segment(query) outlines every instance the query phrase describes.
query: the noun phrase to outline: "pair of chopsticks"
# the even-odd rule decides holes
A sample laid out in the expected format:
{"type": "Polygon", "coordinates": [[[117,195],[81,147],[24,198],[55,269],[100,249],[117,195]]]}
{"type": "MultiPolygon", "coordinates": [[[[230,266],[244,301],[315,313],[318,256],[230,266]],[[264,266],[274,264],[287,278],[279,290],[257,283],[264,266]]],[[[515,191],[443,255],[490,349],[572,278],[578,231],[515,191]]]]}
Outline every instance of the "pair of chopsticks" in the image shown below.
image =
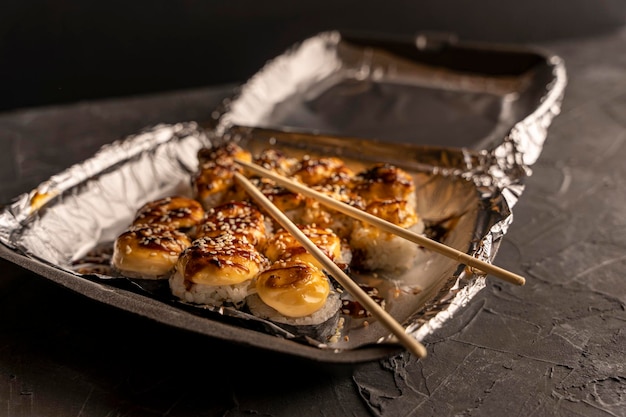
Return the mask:
{"type": "MultiPolygon", "coordinates": [[[[525,279],[516,274],[470,256],[457,250],[389,222],[339,201],[253,163],[235,159],[236,163],[256,174],[270,179],[292,191],[316,199],[323,204],[336,210],[373,225],[387,232],[392,233],[457,261],[498,277],[513,284],[521,285],[525,284],[525,279]]],[[[406,333],[404,328],[376,302],[329,258],[281,211],[255,186],[243,175],[235,172],[235,178],[251,196],[260,205],[279,223],[297,239],[327,270],[334,278],[376,318],[387,327],[397,339],[403,345],[412,353],[421,358],[425,357],[427,353],[424,346],[406,333]]]]}

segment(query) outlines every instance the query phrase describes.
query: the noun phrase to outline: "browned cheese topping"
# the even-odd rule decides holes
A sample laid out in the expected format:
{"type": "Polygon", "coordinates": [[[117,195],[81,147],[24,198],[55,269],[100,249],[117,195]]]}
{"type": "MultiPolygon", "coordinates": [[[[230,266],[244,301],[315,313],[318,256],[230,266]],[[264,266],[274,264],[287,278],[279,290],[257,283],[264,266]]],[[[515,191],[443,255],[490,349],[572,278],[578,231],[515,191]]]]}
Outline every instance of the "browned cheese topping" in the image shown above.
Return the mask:
{"type": "Polygon", "coordinates": [[[331,184],[336,185],[345,185],[350,182],[354,174],[351,169],[347,167],[341,159],[335,157],[313,158],[307,155],[303,157],[300,163],[300,167],[293,173],[294,177],[303,183],[310,186],[331,184]]]}
{"type": "Polygon", "coordinates": [[[177,267],[184,271],[185,279],[192,282],[213,285],[225,285],[234,284],[254,278],[265,266],[267,261],[250,243],[228,234],[224,234],[215,238],[205,237],[197,239],[182,254],[177,267]]]}
{"type": "Polygon", "coordinates": [[[330,285],[327,278],[323,272],[310,264],[296,260],[276,262],[268,269],[259,274],[256,286],[259,297],[267,304],[282,314],[289,317],[301,317],[309,315],[323,307],[330,292],[330,285]]]}
{"type": "Polygon", "coordinates": [[[164,198],[147,203],[139,209],[133,221],[133,225],[140,225],[144,224],[151,225],[159,225],[176,229],[188,229],[200,223],[204,217],[204,210],[201,204],[195,199],[179,196],[173,196],[164,198]]]}
{"type": "Polygon", "coordinates": [[[370,202],[367,206],[365,210],[369,213],[401,227],[407,228],[417,223],[418,217],[415,211],[406,200],[401,200],[391,199],[389,200],[378,200],[370,202]]]}
{"type": "Polygon", "coordinates": [[[230,142],[213,148],[203,148],[198,151],[199,168],[192,178],[192,184],[196,198],[200,201],[205,209],[206,209],[231,200],[238,200],[246,198],[246,193],[234,182],[234,172],[244,173],[243,169],[235,163],[235,159],[240,159],[249,162],[253,161],[251,153],[245,150],[235,143],[230,142]]]}
{"type": "Polygon", "coordinates": [[[132,226],[119,236],[115,241],[111,261],[111,265],[126,276],[140,277],[150,279],[157,279],[166,278],[171,271],[180,255],[192,243],[187,235],[180,231],[159,225],[141,225],[132,226]]]}
{"type": "Polygon", "coordinates": [[[267,231],[263,214],[257,209],[249,203],[242,201],[232,201],[208,210],[204,221],[199,227],[196,237],[207,237],[216,238],[223,234],[228,234],[240,239],[245,240],[257,248],[262,248],[265,244],[267,240],[267,231]]]}
{"type": "Polygon", "coordinates": [[[409,200],[412,195],[415,191],[415,187],[412,177],[405,171],[395,166],[384,163],[379,163],[355,176],[353,183],[353,192],[367,201],[388,200],[409,200]]]}
{"type": "Polygon", "coordinates": [[[136,247],[150,250],[176,254],[181,252],[190,245],[190,241],[186,234],[166,227],[149,225],[132,226],[118,238],[118,242],[126,244],[129,247],[136,247]]]}
{"type": "Polygon", "coordinates": [[[206,148],[202,148],[198,151],[197,156],[201,167],[208,162],[217,162],[226,165],[232,164],[234,159],[240,159],[249,162],[253,161],[251,153],[235,143],[231,142],[226,143],[215,147],[206,148]]]}
{"type": "Polygon", "coordinates": [[[254,158],[254,162],[266,169],[277,173],[281,175],[290,175],[298,165],[298,160],[295,158],[288,157],[278,150],[269,148],[262,151],[254,158]]]}
{"type": "MultiPolygon", "coordinates": [[[[321,266],[315,259],[287,230],[281,229],[275,233],[269,241],[265,253],[269,260],[273,262],[281,260],[299,259],[312,264],[321,269],[321,266]]],[[[332,230],[328,229],[319,228],[314,225],[302,225],[298,227],[322,252],[332,260],[341,258],[341,240],[332,230]]]]}
{"type": "MultiPolygon", "coordinates": [[[[200,170],[196,173],[192,179],[193,188],[197,198],[202,202],[209,201],[213,201],[212,197],[215,197],[215,201],[220,202],[226,198],[223,196],[229,193],[233,194],[237,193],[234,177],[234,172],[243,172],[236,164],[223,164],[212,161],[203,164],[200,170]]],[[[204,204],[207,209],[211,207],[204,204]]]]}

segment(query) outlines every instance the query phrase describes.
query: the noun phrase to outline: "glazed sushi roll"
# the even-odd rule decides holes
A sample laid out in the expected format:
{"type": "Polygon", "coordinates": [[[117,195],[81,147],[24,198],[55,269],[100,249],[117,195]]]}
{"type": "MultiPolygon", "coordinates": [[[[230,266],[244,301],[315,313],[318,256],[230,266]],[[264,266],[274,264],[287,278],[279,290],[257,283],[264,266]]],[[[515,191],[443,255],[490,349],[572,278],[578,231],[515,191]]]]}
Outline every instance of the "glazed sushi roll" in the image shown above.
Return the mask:
{"type": "Polygon", "coordinates": [[[189,238],[184,232],[159,225],[140,225],[131,227],[115,239],[111,263],[113,268],[122,275],[131,278],[154,279],[168,279],[181,253],[192,244],[189,238]]]}
{"type": "MultiPolygon", "coordinates": [[[[354,205],[351,189],[354,173],[340,158],[334,157],[313,158],[306,155],[300,162],[298,169],[293,172],[293,178],[315,190],[342,202],[354,205]]],[[[315,199],[306,197],[304,208],[298,222],[304,224],[314,224],[320,227],[330,228],[343,237],[348,236],[352,228],[352,219],[342,213],[327,207],[315,199]]]]}
{"type": "Polygon", "coordinates": [[[200,169],[192,178],[192,188],[194,192],[194,196],[202,205],[205,210],[209,209],[231,200],[239,200],[245,197],[245,192],[238,187],[234,178],[234,172],[244,172],[239,166],[227,160],[219,162],[215,161],[205,162],[200,169]]]}
{"type": "Polygon", "coordinates": [[[228,232],[215,237],[203,237],[195,240],[180,256],[169,282],[172,294],[182,300],[190,303],[217,306],[226,304],[240,306],[253,288],[253,279],[267,266],[267,259],[250,243],[244,239],[239,239],[228,232]]]}
{"type": "Polygon", "coordinates": [[[325,273],[310,263],[296,259],[284,261],[280,260],[274,263],[267,269],[259,274],[256,280],[256,293],[248,297],[247,306],[252,314],[258,317],[278,324],[300,335],[305,334],[315,337],[323,337],[334,334],[341,311],[342,302],[325,273]]]}
{"type": "MultiPolygon", "coordinates": [[[[420,249],[418,245],[396,235],[383,231],[372,225],[362,222],[358,222],[358,226],[355,226],[351,234],[349,241],[353,256],[352,265],[355,269],[369,271],[379,270],[392,271],[403,271],[411,267],[420,249]]],[[[424,232],[424,224],[410,203],[405,200],[381,200],[370,203],[366,208],[367,212],[401,227],[419,234],[424,232]]]]}
{"type": "Polygon", "coordinates": [[[240,200],[246,197],[245,193],[236,183],[234,179],[234,173],[237,172],[243,173],[243,169],[235,163],[235,159],[240,159],[249,162],[253,159],[250,152],[231,142],[212,148],[203,148],[198,151],[199,168],[192,178],[191,182],[195,197],[202,205],[207,210],[222,203],[233,200],[240,200]]]}
{"type": "MultiPolygon", "coordinates": [[[[379,163],[359,173],[353,178],[351,189],[358,207],[371,214],[405,229],[409,229],[416,233],[423,233],[424,227],[423,222],[416,210],[416,189],[412,176],[407,172],[400,168],[388,163],[379,163]]],[[[367,271],[381,270],[401,272],[411,267],[420,248],[414,243],[390,233],[381,230],[367,223],[359,221],[355,223],[349,238],[349,242],[353,252],[353,266],[357,269],[367,271]]]]}

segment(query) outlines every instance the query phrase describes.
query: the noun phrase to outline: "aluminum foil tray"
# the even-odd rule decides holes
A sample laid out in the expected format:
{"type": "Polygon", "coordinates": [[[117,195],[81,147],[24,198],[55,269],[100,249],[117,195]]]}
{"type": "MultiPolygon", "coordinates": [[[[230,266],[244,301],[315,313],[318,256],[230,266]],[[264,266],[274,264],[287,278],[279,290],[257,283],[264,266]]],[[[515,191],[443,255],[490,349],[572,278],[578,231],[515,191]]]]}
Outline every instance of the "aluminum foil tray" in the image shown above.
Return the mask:
{"type": "MultiPolygon", "coordinates": [[[[241,344],[325,362],[348,363],[379,359],[403,350],[388,340],[388,332],[375,321],[364,327],[362,320],[346,317],[340,337],[330,342],[296,334],[233,309],[198,308],[175,301],[158,283],[115,277],[102,260],[113,239],[128,225],[138,207],[146,201],[173,194],[191,194],[190,176],[197,168],[197,150],[225,141],[236,141],[254,152],[272,146],[293,154],[337,155],[356,169],[377,162],[391,162],[411,172],[417,185],[418,211],[425,220],[433,237],[459,250],[491,263],[512,219],[512,208],[522,194],[525,179],[540,153],[552,118],[558,114],[566,82],[563,62],[557,57],[526,48],[468,44],[423,35],[407,41],[357,38],[331,31],[306,40],[269,62],[214,112],[214,120],[155,126],[104,147],[91,158],[56,175],[28,193],[17,197],[0,212],[0,256],[94,300],[182,329],[241,344]]],[[[485,276],[447,258],[421,249],[408,272],[398,275],[355,275],[354,279],[379,290],[388,311],[420,341],[436,331],[485,286],[485,276]]]]}

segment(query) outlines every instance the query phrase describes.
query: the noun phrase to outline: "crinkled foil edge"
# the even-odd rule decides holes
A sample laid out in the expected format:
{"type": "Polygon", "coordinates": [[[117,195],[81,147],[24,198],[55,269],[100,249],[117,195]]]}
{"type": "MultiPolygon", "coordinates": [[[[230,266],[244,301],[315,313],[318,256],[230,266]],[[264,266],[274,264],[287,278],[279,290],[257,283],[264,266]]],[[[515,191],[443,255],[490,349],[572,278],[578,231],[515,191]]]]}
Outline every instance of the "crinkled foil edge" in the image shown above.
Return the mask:
{"type": "MultiPolygon", "coordinates": [[[[500,145],[487,153],[491,162],[488,167],[488,175],[471,176],[478,186],[494,186],[501,193],[510,211],[510,215],[493,225],[471,255],[485,262],[493,262],[503,239],[514,219],[513,207],[519,200],[525,188],[524,179],[532,174],[531,167],[539,157],[548,134],[548,129],[554,118],[560,114],[562,104],[567,83],[567,77],[564,62],[558,56],[551,56],[550,61],[553,67],[553,83],[549,86],[541,104],[534,112],[514,126],[500,145]]],[[[407,333],[411,334],[418,340],[422,340],[444,326],[446,322],[467,305],[486,285],[486,275],[479,271],[473,271],[460,265],[458,276],[434,298],[434,302],[426,306],[416,321],[407,327],[407,333]]]]}
{"type": "MultiPolygon", "coordinates": [[[[195,121],[170,125],[162,124],[148,127],[136,134],[103,146],[94,156],[55,175],[43,182],[31,191],[15,197],[0,213],[0,242],[10,248],[25,255],[38,258],[58,267],[65,257],[70,258],[74,254],[51,253],[49,258],[34,255],[31,247],[22,243],[23,233],[39,220],[41,214],[59,206],[70,206],[74,197],[73,191],[80,188],[81,192],[98,187],[98,179],[104,175],[116,175],[121,167],[128,165],[128,160],[147,169],[152,174],[149,178],[133,179],[138,184],[135,190],[124,187],[124,177],[117,178],[120,189],[106,190],[111,194],[108,203],[119,202],[111,210],[121,217],[131,217],[136,210],[138,199],[144,199],[151,193],[157,195],[163,191],[158,189],[171,179],[163,176],[172,175],[183,181],[197,168],[196,150],[209,144],[208,138],[195,121]],[[169,161],[165,170],[162,165],[164,160],[169,161]]],[[[93,231],[75,230],[76,233],[95,233],[90,241],[94,244],[101,238],[99,230],[93,231]]],[[[135,175],[131,167],[124,175],[129,176],[135,175]]],[[[93,194],[102,193],[104,190],[94,189],[93,194]]],[[[39,248],[43,251],[55,248],[39,248]]],[[[32,245],[35,239],[30,239],[32,245]]]]}

